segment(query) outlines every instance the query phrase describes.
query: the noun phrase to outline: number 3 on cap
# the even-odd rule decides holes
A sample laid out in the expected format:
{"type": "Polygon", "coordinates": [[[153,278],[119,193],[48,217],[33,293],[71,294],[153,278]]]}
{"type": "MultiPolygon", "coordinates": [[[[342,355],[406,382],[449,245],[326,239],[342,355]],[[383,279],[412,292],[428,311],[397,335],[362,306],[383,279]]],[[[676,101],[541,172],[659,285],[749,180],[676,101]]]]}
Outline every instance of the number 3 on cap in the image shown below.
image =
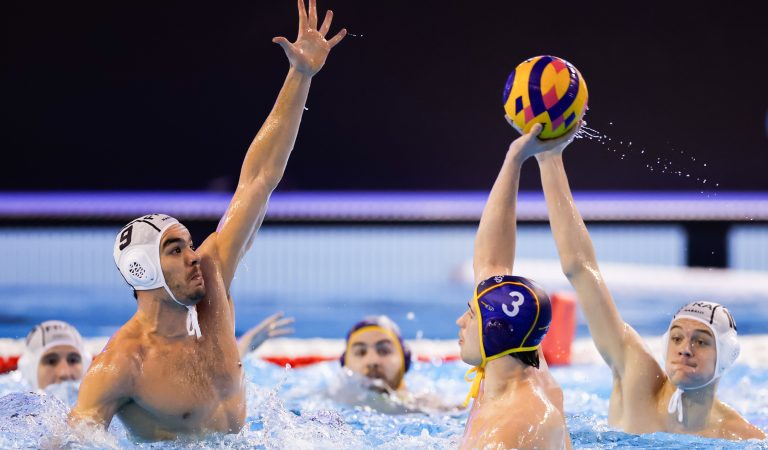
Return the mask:
{"type": "Polygon", "coordinates": [[[502,304],[502,309],[505,314],[510,317],[514,317],[518,315],[519,311],[519,306],[524,303],[524,297],[521,293],[517,292],[510,292],[508,295],[516,299],[510,304],[514,308],[511,312],[508,308],[506,304],[502,304]]]}

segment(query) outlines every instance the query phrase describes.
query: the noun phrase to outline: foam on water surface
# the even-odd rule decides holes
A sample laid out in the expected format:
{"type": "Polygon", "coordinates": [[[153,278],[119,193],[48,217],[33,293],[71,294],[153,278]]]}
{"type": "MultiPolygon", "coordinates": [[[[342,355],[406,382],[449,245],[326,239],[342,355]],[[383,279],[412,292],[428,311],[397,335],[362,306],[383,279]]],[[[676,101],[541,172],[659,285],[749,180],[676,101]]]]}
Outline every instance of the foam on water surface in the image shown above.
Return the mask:
{"type": "MultiPolygon", "coordinates": [[[[0,395],[10,394],[0,401],[0,448],[54,448],[66,443],[70,448],[173,449],[189,448],[262,449],[347,449],[374,448],[397,449],[432,449],[457,448],[466,419],[466,412],[391,414],[384,414],[370,407],[353,407],[337,400],[331,393],[337,387],[341,369],[337,362],[327,362],[300,369],[281,368],[250,355],[244,362],[248,384],[247,424],[238,435],[212,435],[201,441],[180,440],[160,443],[134,443],[127,435],[123,426],[115,419],[108,433],[92,435],[88,443],[77,443],[66,425],[66,406],[55,398],[32,393],[12,392],[25,387],[15,373],[0,376],[0,395]]],[[[681,449],[700,448],[723,449],[740,448],[768,449],[766,442],[740,443],[661,433],[632,435],[611,429],[607,424],[607,411],[611,382],[609,369],[600,362],[594,361],[551,369],[563,388],[568,425],[575,448],[596,449],[613,448],[656,448],[681,449]]],[[[768,367],[759,363],[752,365],[741,362],[725,375],[720,385],[719,396],[762,429],[768,429],[768,367]]],[[[413,392],[438,394],[446,403],[461,403],[469,387],[462,379],[467,366],[460,362],[438,363],[417,362],[405,380],[413,392]]],[[[762,346],[768,338],[760,337],[762,346]]]]}

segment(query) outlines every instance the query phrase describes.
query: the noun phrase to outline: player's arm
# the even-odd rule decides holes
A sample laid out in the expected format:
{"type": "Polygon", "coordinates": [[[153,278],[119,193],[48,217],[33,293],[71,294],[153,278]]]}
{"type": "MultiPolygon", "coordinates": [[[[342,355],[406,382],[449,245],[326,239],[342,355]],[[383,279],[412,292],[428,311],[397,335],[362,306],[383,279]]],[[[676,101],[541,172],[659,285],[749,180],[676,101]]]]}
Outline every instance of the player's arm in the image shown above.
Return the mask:
{"type": "Polygon", "coordinates": [[[550,150],[567,142],[563,139],[543,141],[537,138],[542,126],[536,123],[530,132],[515,139],[510,146],[502,166],[488,198],[482,214],[475,241],[473,264],[476,285],[481,281],[496,275],[511,275],[514,263],[516,239],[516,223],[517,201],[521,166],[526,159],[536,154],[550,150]]]}
{"type": "Polygon", "coordinates": [[[290,154],[293,149],[312,78],[323,66],[330,51],[345,35],[346,31],[342,30],[331,39],[326,40],[333,13],[329,10],[322,24],[318,29],[317,11],[315,0],[309,0],[309,11],[305,10],[304,0],[298,0],[299,14],[299,28],[297,40],[292,43],[282,36],[272,39],[283,48],[290,62],[290,69],[272,110],[248,149],[244,159],[235,193],[226,212],[220,221],[215,238],[215,254],[219,262],[223,279],[228,290],[240,260],[249,248],[265,216],[269,196],[282,178],[290,154]]]}
{"type": "Polygon", "coordinates": [[[766,433],[762,430],[749,422],[734,409],[724,403],[720,403],[724,420],[721,421],[722,425],[722,437],[726,439],[735,440],[757,439],[762,440],[766,439],[766,433]]]}
{"type": "Polygon", "coordinates": [[[241,358],[260,347],[265,341],[271,338],[289,335],[293,333],[294,329],[289,327],[295,322],[293,317],[283,318],[284,314],[281,311],[268,317],[242,335],[238,341],[238,347],[241,358]]]}
{"type": "Polygon", "coordinates": [[[130,401],[133,383],[133,377],[135,365],[132,357],[124,353],[106,351],[96,357],[81,384],[77,402],[70,412],[68,421],[71,427],[77,427],[83,424],[108,428],[111,421],[120,408],[130,401]]]}
{"type": "Polygon", "coordinates": [[[562,155],[563,147],[537,155],[549,216],[550,224],[559,254],[562,270],[574,288],[584,312],[595,346],[608,365],[619,375],[623,373],[629,352],[645,359],[653,357],[645,351],[639,335],[623,321],[620,315],[599,268],[591,238],[573,199],[564,167],[562,155]]]}

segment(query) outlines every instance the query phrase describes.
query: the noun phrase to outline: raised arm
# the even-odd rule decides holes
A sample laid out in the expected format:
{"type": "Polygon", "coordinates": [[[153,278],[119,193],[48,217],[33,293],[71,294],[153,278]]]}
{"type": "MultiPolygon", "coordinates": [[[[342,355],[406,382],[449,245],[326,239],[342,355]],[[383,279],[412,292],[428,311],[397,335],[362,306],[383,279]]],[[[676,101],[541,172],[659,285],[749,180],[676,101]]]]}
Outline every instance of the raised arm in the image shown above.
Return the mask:
{"type": "Polygon", "coordinates": [[[277,37],[272,40],[282,47],[290,62],[290,69],[272,110],[251,144],[245,156],[236,190],[227,211],[220,221],[215,237],[216,255],[221,264],[222,276],[228,288],[235,273],[238,263],[249,248],[264,218],[269,197],[281,179],[295,142],[312,78],[323,66],[330,51],[347,33],[343,29],[330,40],[324,39],[332,22],[332,12],[328,11],[322,24],[319,28],[315,0],[309,0],[309,12],[305,10],[304,0],[298,0],[299,26],[297,41],[291,44],[285,37],[277,37]]]}
{"type": "Polygon", "coordinates": [[[623,374],[628,354],[636,349],[644,353],[642,342],[636,332],[624,322],[619,313],[599,269],[593,245],[587,229],[573,200],[563,163],[562,154],[565,147],[537,155],[549,216],[550,224],[559,254],[562,270],[574,288],[584,312],[595,346],[608,365],[613,369],[614,373],[623,374]]]}
{"type": "Polygon", "coordinates": [[[511,275],[514,263],[516,239],[516,209],[521,165],[526,159],[539,153],[548,151],[564,144],[565,138],[543,141],[537,138],[542,126],[536,123],[529,133],[518,137],[510,146],[501,169],[493,186],[483,211],[475,241],[473,265],[476,286],[481,281],[495,275],[511,275]]]}

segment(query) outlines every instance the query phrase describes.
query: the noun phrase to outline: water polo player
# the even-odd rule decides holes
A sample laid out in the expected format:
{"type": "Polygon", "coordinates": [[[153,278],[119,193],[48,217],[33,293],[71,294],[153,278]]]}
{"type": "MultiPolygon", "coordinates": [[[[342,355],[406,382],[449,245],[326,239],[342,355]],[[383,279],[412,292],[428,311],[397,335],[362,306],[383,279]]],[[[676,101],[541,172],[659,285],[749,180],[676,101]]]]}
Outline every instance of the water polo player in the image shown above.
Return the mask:
{"type": "Polygon", "coordinates": [[[401,336],[399,326],[386,316],[372,316],[364,319],[353,326],[348,333],[346,339],[346,348],[340,359],[341,365],[358,374],[381,382],[380,388],[387,390],[401,391],[405,390],[404,375],[409,370],[411,363],[411,353],[405,345],[401,336]]]}
{"type": "Polygon", "coordinates": [[[573,200],[562,159],[563,147],[537,155],[551,226],[558,250],[563,271],[576,291],[596,347],[613,372],[613,387],[609,403],[608,420],[610,425],[631,433],[665,432],[694,434],[706,437],[733,439],[766,438],[764,433],[716,398],[718,380],[733,363],[739,352],[735,322],[726,309],[716,303],[696,302],[686,305],[675,315],[665,336],[664,370],[645,345],[637,332],[622,319],[599,269],[591,239],[573,200]]]}
{"type": "Polygon", "coordinates": [[[56,320],[49,320],[36,325],[26,337],[24,350],[18,362],[18,368],[23,378],[33,390],[40,389],[52,394],[68,404],[76,398],[77,392],[77,386],[90,365],[92,357],[83,344],[81,336],[75,327],[65,322],[56,320]]]}
{"type": "Polygon", "coordinates": [[[405,381],[405,375],[411,367],[412,359],[411,351],[403,339],[398,325],[387,316],[368,316],[354,325],[347,334],[344,353],[340,356],[340,364],[345,370],[338,386],[330,385],[329,396],[336,401],[350,405],[369,407],[385,414],[399,414],[415,412],[434,413],[455,412],[461,409],[459,405],[447,403],[441,394],[432,390],[410,391],[405,381]]]}
{"type": "Polygon", "coordinates": [[[521,165],[526,159],[538,153],[566,145],[573,137],[573,131],[557,139],[542,141],[536,137],[541,130],[541,124],[535,124],[531,131],[515,140],[510,147],[482,214],[475,242],[473,264],[476,289],[467,311],[458,319],[460,353],[463,361],[473,366],[474,378],[467,400],[474,399],[460,448],[546,448],[551,449],[570,448],[570,441],[565,422],[562,391],[550,374],[539,348],[551,320],[551,307],[547,295],[533,281],[512,275],[515,255],[516,231],[516,207],[521,165]]]}
{"type": "MultiPolygon", "coordinates": [[[[227,295],[239,262],[252,243],[265,215],[268,198],[281,179],[296,137],[312,78],[323,66],[331,48],[345,36],[345,29],[326,41],[332,17],[330,10],[319,28],[315,0],[310,0],[307,13],[303,0],[299,0],[299,30],[296,42],[292,43],[281,36],[273,40],[283,48],[290,62],[290,69],[271,112],[246,153],[235,193],[217,229],[195,250],[188,230],[174,218],[160,214],[144,216],[132,221],[119,232],[114,245],[114,258],[120,272],[137,294],[138,311],[111,339],[102,353],[96,357],[82,384],[77,404],[70,413],[70,423],[78,429],[83,422],[107,427],[116,413],[133,436],[148,440],[171,439],[181,435],[196,436],[211,432],[236,433],[243,427],[246,413],[244,377],[234,331],[234,306],[227,295]]],[[[178,175],[172,165],[164,165],[155,169],[170,176],[178,175]]]]}

